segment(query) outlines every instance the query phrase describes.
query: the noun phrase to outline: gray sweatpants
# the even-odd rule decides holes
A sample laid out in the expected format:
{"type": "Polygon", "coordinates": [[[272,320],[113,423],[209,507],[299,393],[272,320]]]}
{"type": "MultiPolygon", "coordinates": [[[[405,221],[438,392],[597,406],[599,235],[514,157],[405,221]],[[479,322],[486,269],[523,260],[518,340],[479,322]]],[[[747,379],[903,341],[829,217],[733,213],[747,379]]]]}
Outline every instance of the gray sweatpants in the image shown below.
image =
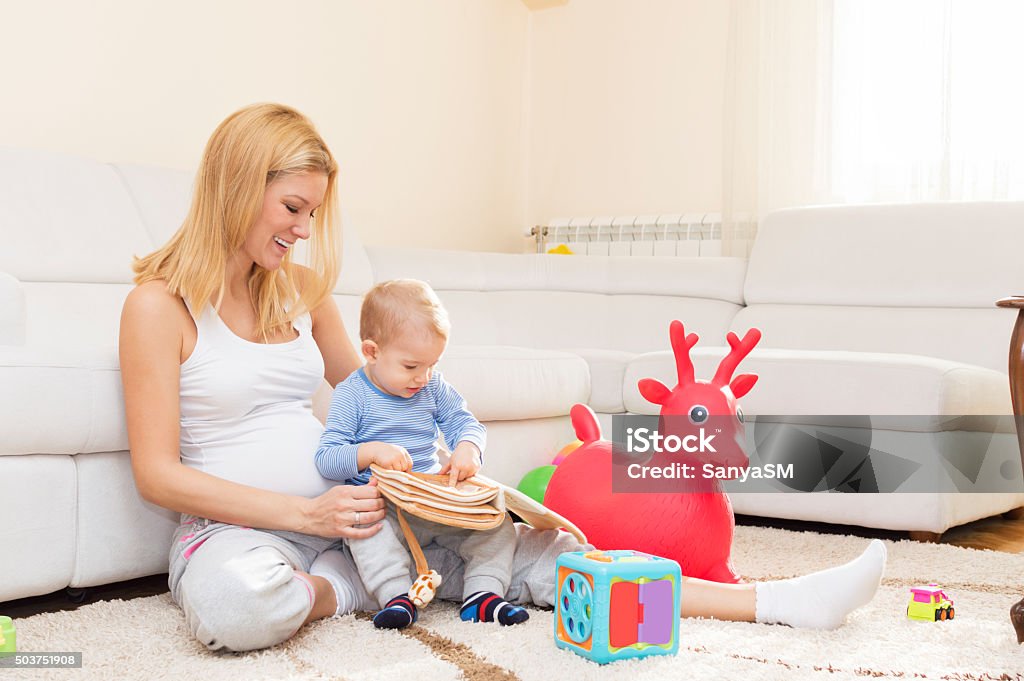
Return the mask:
{"type": "MultiPolygon", "coordinates": [[[[182,523],[174,535],[170,552],[169,585],[172,598],[183,610],[188,628],[207,648],[241,651],[265,648],[291,638],[303,624],[314,604],[313,586],[297,572],[308,572],[316,556],[327,549],[349,551],[341,541],[290,532],[250,529],[182,515],[182,523]]],[[[582,545],[570,534],[554,530],[538,530],[515,523],[515,546],[511,566],[511,580],[504,596],[513,603],[552,607],[555,589],[555,561],[562,552],[593,549],[591,545],[582,545]]],[[[428,562],[444,579],[436,597],[446,600],[461,600],[464,592],[464,562],[457,552],[434,541],[423,547],[428,562]]],[[[357,610],[376,610],[378,601],[368,596],[353,567],[352,578],[357,610]]]]}
{"type": "MultiPolygon", "coordinates": [[[[511,520],[506,516],[502,524],[490,531],[478,531],[442,525],[405,513],[404,517],[421,547],[434,542],[458,555],[464,562],[462,599],[477,592],[488,591],[504,597],[509,586],[516,541],[516,534],[511,520]]],[[[412,585],[411,573],[415,577],[415,567],[394,507],[388,504],[384,528],[372,537],[347,542],[365,588],[376,600],[381,609],[394,597],[406,594],[412,585]]]]}

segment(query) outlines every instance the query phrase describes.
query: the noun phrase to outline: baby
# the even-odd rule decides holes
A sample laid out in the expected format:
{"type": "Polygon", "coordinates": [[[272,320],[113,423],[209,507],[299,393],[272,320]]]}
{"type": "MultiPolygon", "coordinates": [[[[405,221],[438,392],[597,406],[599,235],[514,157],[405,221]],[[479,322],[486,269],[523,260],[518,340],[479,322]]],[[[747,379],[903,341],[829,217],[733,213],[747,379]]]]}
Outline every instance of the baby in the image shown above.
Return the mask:
{"type": "MultiPolygon", "coordinates": [[[[380,283],[365,295],[360,320],[361,351],[367,363],[335,388],[324,432],[315,459],[318,470],[326,478],[359,486],[370,481],[369,464],[395,470],[448,474],[452,485],[479,472],[487,432],[468,410],[464,398],[434,370],[447,344],[450,324],[445,310],[429,285],[415,280],[396,280],[380,283]],[[437,442],[440,433],[451,451],[449,463],[440,466],[437,442]]],[[[458,553],[465,560],[464,599],[460,616],[465,621],[497,621],[503,625],[522,623],[530,617],[525,609],[508,603],[502,595],[509,587],[516,534],[509,518],[494,530],[480,531],[449,527],[406,514],[407,520],[421,546],[434,540],[458,553]]],[[[411,562],[394,509],[389,506],[383,529],[370,538],[347,542],[367,591],[376,598],[381,609],[373,618],[375,627],[401,629],[417,620],[417,609],[407,595],[412,584],[411,562]]]]}

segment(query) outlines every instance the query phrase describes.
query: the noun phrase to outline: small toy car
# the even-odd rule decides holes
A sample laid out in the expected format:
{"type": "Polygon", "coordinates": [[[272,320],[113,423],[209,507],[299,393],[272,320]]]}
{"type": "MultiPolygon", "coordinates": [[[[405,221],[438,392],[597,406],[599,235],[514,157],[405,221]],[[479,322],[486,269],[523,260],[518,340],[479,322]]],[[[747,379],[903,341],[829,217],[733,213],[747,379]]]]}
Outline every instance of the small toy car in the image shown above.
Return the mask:
{"type": "Polygon", "coordinates": [[[954,604],[936,584],[932,583],[927,586],[918,586],[910,589],[912,596],[907,609],[907,617],[912,620],[925,621],[941,621],[953,619],[955,615],[954,604]]]}

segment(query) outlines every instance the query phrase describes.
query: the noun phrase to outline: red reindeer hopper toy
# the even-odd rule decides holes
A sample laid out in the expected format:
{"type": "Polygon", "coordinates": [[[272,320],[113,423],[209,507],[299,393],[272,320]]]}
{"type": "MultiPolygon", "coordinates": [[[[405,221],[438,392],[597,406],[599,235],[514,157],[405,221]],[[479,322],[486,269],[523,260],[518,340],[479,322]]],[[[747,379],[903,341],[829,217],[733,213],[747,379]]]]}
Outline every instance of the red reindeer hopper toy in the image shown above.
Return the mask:
{"type": "Polygon", "coordinates": [[[730,348],[711,381],[694,379],[694,368],[689,352],[698,340],[697,334],[686,335],[682,323],[673,320],[669,331],[676,364],[678,383],[672,390],[654,379],[644,379],[637,383],[642,396],[650,402],[661,405],[659,427],[662,436],[676,435],[681,438],[695,433],[710,420],[718,433],[713,452],[654,454],[648,464],[656,466],[685,462],[694,467],[694,478],[674,482],[674,493],[654,492],[613,493],[613,450],[611,441],[602,440],[596,417],[586,405],[575,404],[570,414],[577,437],[584,443],[558,466],[547,488],[543,502],[550,509],[573,521],[595,546],[602,549],[633,549],[676,560],[686,576],[727,583],[740,582],[730,564],[730,554],[734,529],[733,509],[720,484],[727,471],[742,471],[750,464],[744,449],[744,428],[738,400],[749,392],[757,380],[756,374],[742,374],[733,378],[735,369],[761,339],[760,330],[751,328],[741,341],[732,331],[727,336],[730,348]],[[703,473],[708,463],[716,475],[705,477],[703,473]]]}

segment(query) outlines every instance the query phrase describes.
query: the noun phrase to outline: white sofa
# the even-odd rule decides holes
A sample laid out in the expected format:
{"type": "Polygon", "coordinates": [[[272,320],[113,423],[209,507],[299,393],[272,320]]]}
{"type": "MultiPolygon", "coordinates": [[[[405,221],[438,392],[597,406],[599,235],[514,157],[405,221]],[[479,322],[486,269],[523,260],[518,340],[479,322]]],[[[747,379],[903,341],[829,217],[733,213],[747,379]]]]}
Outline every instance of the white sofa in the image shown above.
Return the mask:
{"type": "MultiPolygon", "coordinates": [[[[1005,358],[1014,315],[993,306],[995,299],[1023,290],[1016,260],[1024,245],[1024,203],[809,209],[776,213],[764,220],[750,260],[568,257],[361,248],[356,231],[374,226],[347,226],[343,272],[334,293],[351,332],[355,333],[360,296],[374,281],[402,276],[426,279],[437,289],[453,316],[453,338],[442,367],[490,430],[485,472],[512,485],[573,438],[566,414],[576,401],[591,404],[608,430],[614,413],[655,413],[636,391],[636,379],[649,376],[674,384],[667,332],[669,321],[677,317],[702,338],[694,354],[698,377],[711,377],[728,331],[760,326],[765,340],[741,366],[763,377],[743,403],[749,414],[989,414],[1010,412],[1005,358]]],[[[66,587],[84,587],[163,572],[176,515],[141,501],[131,478],[116,349],[120,305],[131,286],[130,259],[163,243],[184,215],[192,177],[179,171],[100,162],[48,152],[0,149],[0,232],[6,245],[0,258],[0,602],[66,587]]],[[[743,494],[733,498],[738,513],[932,532],[1024,505],[1024,494],[743,494]]]]}

